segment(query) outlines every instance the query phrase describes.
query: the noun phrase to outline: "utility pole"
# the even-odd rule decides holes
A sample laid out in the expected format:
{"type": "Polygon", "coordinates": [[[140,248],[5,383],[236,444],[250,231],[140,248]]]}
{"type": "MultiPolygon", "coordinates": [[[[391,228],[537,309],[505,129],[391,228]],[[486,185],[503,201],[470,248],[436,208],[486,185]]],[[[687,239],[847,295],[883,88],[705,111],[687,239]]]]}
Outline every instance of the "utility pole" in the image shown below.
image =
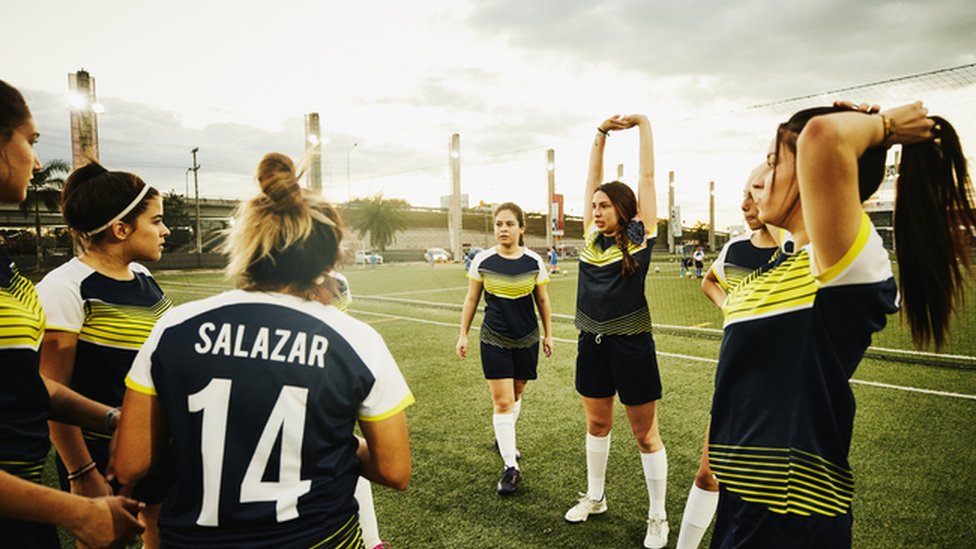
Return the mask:
{"type": "Polygon", "coordinates": [[[198,254],[202,254],[201,214],[200,209],[200,202],[198,178],[198,171],[201,167],[197,162],[197,153],[200,147],[196,147],[191,150],[193,161],[193,165],[190,169],[194,172],[195,204],[196,228],[195,232],[196,236],[196,249],[198,254]]]}
{"type": "Polygon", "coordinates": [[[305,153],[308,164],[308,182],[311,189],[316,190],[323,194],[322,181],[322,167],[321,158],[322,144],[319,115],[316,111],[305,115],[305,153]]]}
{"type": "Polygon", "coordinates": [[[451,188],[449,216],[449,243],[451,247],[451,252],[455,261],[461,260],[462,250],[461,244],[462,222],[462,215],[460,202],[461,196],[460,165],[460,137],[458,133],[452,133],[449,145],[449,153],[451,172],[451,188]]]}
{"type": "MultiPolygon", "coordinates": [[[[675,249],[675,234],[676,228],[674,225],[675,221],[674,188],[674,172],[672,169],[669,173],[668,211],[670,218],[668,234],[668,247],[669,253],[674,253],[675,249]]],[[[680,219],[678,219],[679,226],[680,228],[680,219]]]]}
{"type": "Polygon", "coordinates": [[[714,189],[715,183],[712,179],[709,183],[709,250],[712,251],[715,249],[715,211],[714,196],[715,196],[714,189]]]}
{"type": "Polygon", "coordinates": [[[547,161],[546,165],[547,177],[546,221],[546,241],[547,253],[554,245],[554,228],[557,212],[553,213],[553,204],[555,180],[554,171],[554,149],[547,149],[547,161]]]}

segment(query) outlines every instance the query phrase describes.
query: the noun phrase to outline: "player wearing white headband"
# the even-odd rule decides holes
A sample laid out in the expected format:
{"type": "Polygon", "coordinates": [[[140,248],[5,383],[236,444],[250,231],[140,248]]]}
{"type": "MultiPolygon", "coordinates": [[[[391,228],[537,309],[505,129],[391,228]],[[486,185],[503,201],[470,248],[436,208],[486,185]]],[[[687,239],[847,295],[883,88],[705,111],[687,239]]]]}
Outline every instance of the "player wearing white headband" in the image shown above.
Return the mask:
{"type": "MultiPolygon", "coordinates": [[[[110,406],[120,406],[125,391],[124,379],[133,359],[160,315],[173,306],[148,270],[136,261],[157,261],[169,232],[163,221],[163,207],[160,193],[134,174],[107,170],[96,162],[75,171],[66,179],[62,196],[62,210],[66,223],[81,245],[83,253],[49,273],[36,287],[47,317],[47,331],[43,341],[40,365],[44,375],[70,386],[83,395],[110,406]]],[[[109,437],[65,424],[51,423],[51,435],[59,454],[58,467],[63,489],[86,496],[110,495],[114,488],[104,477],[108,459],[109,437]]],[[[149,505],[142,514],[147,527],[144,539],[146,547],[156,547],[156,515],[168,484],[164,473],[139,483],[133,496],[149,505]]]]}

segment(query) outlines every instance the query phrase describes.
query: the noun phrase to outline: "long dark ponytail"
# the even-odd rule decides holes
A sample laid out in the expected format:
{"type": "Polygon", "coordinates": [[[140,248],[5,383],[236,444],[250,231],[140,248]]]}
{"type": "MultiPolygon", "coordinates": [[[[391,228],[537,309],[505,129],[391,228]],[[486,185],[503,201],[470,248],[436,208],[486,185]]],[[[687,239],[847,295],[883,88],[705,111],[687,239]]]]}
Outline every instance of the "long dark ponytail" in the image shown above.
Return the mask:
{"type": "Polygon", "coordinates": [[[973,275],[969,254],[972,238],[976,233],[976,213],[973,209],[973,191],[964,155],[956,131],[950,123],[939,117],[931,117],[935,124],[935,139],[903,146],[896,192],[894,226],[900,290],[904,297],[904,309],[914,340],[923,345],[932,341],[937,349],[942,347],[947,337],[950,318],[955,310],[962,305],[967,275],[973,275]]]}
{"type": "MultiPolygon", "coordinates": [[[[903,146],[896,187],[894,226],[899,285],[903,298],[903,311],[908,321],[913,339],[920,347],[932,342],[938,350],[943,346],[948,334],[950,317],[963,302],[967,275],[973,275],[969,254],[972,238],[976,236],[976,213],[973,209],[974,197],[964,155],[956,132],[950,123],[939,117],[930,117],[935,123],[935,139],[903,146]]],[[[867,150],[858,160],[859,200],[864,201],[876,191],[884,177],[886,148],[879,146],[867,150]]],[[[809,120],[816,116],[838,112],[851,112],[847,107],[819,107],[800,111],[779,127],[779,141],[795,151],[797,136],[809,120]]]]}
{"type": "MultiPolygon", "coordinates": [[[[617,218],[617,226],[614,236],[616,244],[622,253],[621,275],[627,277],[634,273],[638,266],[638,262],[629,252],[630,239],[627,232],[628,223],[637,215],[638,202],[636,196],[631,188],[623,182],[613,181],[601,185],[596,189],[607,195],[614,207],[617,218]]],[[[650,220],[651,223],[657,220],[650,220]]]]}

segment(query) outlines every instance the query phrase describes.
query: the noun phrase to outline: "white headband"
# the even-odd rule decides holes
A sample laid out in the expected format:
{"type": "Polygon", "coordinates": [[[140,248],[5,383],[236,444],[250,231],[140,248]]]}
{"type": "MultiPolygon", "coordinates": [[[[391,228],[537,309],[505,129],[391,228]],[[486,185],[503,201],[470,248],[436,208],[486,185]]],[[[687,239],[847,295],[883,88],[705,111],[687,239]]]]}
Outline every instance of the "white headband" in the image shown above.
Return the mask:
{"type": "Polygon", "coordinates": [[[115,223],[119,221],[129,214],[133,209],[139,205],[148,192],[150,188],[149,184],[145,184],[142,189],[132,201],[118,214],[112,219],[103,225],[95,229],[86,232],[85,236],[89,238],[105,230],[115,223]]]}

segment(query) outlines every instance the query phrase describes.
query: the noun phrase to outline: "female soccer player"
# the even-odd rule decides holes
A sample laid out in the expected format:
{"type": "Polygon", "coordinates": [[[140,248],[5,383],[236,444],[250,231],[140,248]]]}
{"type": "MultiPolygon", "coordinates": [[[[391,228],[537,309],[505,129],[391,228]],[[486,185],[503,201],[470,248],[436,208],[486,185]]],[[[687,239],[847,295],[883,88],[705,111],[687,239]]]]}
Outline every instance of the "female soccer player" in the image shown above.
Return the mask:
{"type": "Polygon", "coordinates": [[[522,395],[529,380],[536,379],[540,340],[537,320],[533,307],[538,309],[544,331],[542,346],[547,358],[552,354],[551,309],[546,286],[550,279],[545,263],[539,255],[524,246],[525,217],[522,209],[514,203],[507,202],[498,206],[494,213],[494,232],[497,244],[477,254],[474,258],[468,272],[469,284],[462,311],[460,334],[456,346],[459,359],[466,358],[468,350],[468,332],[484,289],[486,302],[485,317],[480,333],[482,366],[493,402],[493,423],[497,447],[504,463],[503,474],[496,488],[500,495],[514,494],[521,479],[516,446],[516,423],[521,410],[522,395]]]}
{"type": "Polygon", "coordinates": [[[228,273],[236,279],[238,289],[172,309],[157,323],[129,371],[113,469],[122,483],[131,484],[151,469],[167,446],[175,463],[175,484],[160,513],[161,539],[167,546],[288,547],[363,547],[353,493],[360,472],[372,481],[399,489],[406,489],[410,474],[410,451],[404,410],[414,399],[380,335],[367,325],[322,302],[321,284],[340,256],[341,226],[327,216],[327,204],[319,193],[302,191],[291,159],[272,152],[263,158],[257,170],[261,193],[239,208],[225,248],[229,255],[228,273]],[[366,440],[359,439],[352,433],[357,419],[366,440]]]}
{"type": "MultiPolygon", "coordinates": [[[[89,547],[105,547],[121,541],[131,541],[143,528],[130,514],[139,510],[136,501],[120,497],[89,499],[41,486],[41,475],[50,446],[47,420],[71,421],[93,430],[110,430],[116,416],[108,407],[83,398],[67,388],[38,374],[38,350],[44,333],[45,317],[33,285],[21,275],[4,251],[0,248],[0,362],[3,366],[4,380],[0,389],[0,538],[0,544],[12,547],[60,547],[54,523],[64,526],[89,547]]],[[[42,167],[32,147],[39,136],[29,108],[20,92],[0,80],[0,203],[16,204],[23,201],[33,173],[42,167]]]]}
{"type": "MultiPolygon", "coordinates": [[[[718,257],[705,275],[702,284],[703,292],[720,310],[725,302],[726,294],[752,272],[769,262],[777,249],[777,243],[770,231],[758,218],[758,209],[751,193],[752,182],[765,176],[768,167],[764,162],[751,172],[747,181],[740,207],[747,225],[751,232],[731,240],[724,246],[718,257]]],[[[719,487],[708,465],[707,438],[708,428],[706,428],[705,444],[699,468],[684,508],[676,549],[696,549],[714,516],[719,496],[719,487]]]]}
{"type": "Polygon", "coordinates": [[[585,195],[589,203],[584,206],[585,246],[580,258],[576,319],[576,327],[580,330],[576,371],[576,389],[581,396],[587,422],[586,447],[588,490],[564,516],[567,521],[575,523],[607,510],[604,489],[615,393],[625,407],[639,450],[650,503],[644,547],[666,547],[668,534],[665,504],[667,465],[666,451],[659,435],[656,406],[662,392],[644,285],[656,236],[656,198],[654,184],[654,160],[651,124],[645,115],[612,116],[598,126],[591,151],[585,195]],[[603,176],[603,152],[610,132],[638,127],[640,137],[638,197],[622,182],[600,183],[603,176]]]}
{"type": "MultiPolygon", "coordinates": [[[[107,170],[93,161],[69,174],[62,192],[62,211],[67,225],[85,252],[52,271],[38,284],[37,291],[47,316],[47,329],[41,351],[41,373],[94,400],[115,407],[122,405],[125,374],[156,321],[172,304],[145,267],[135,262],[159,260],[168,231],[163,221],[162,196],[135,174],[107,170]]],[[[86,496],[110,495],[114,491],[104,477],[109,458],[109,437],[70,425],[51,423],[51,437],[58,451],[58,468],[63,489],[86,496]]],[[[148,479],[137,487],[132,496],[148,504],[141,516],[147,526],[143,541],[148,548],[158,547],[157,515],[169,482],[165,474],[148,479]]]]}
{"type": "MultiPolygon", "coordinates": [[[[389,544],[381,539],[378,529],[378,524],[370,481],[361,476],[356,481],[355,496],[359,509],[358,515],[365,547],[369,549],[383,549],[388,548],[389,544]]],[[[322,303],[334,305],[341,312],[346,312],[353,299],[348,280],[345,276],[337,271],[330,271],[328,279],[324,279],[323,290],[318,298],[322,303]]],[[[329,210],[326,215],[334,222],[341,223],[340,219],[334,210],[329,210]]]]}
{"type": "Polygon", "coordinates": [[[917,342],[944,342],[951,311],[958,305],[968,268],[965,238],[976,230],[972,190],[955,130],[944,119],[929,116],[920,101],[875,115],[834,107],[802,110],[780,126],[767,156],[772,172],[753,186],[761,221],[789,230],[795,242],[795,253],[784,254],[732,290],[725,304],[725,333],[718,366],[708,449],[710,465],[720,484],[720,498],[712,547],[850,547],[854,480],[848,461],[855,406],[849,382],[874,334],[885,326],[887,315],[898,310],[898,297],[889,257],[861,204],[879,185],[885,169],[886,146],[903,144],[895,212],[901,291],[907,318],[917,342]]]}

